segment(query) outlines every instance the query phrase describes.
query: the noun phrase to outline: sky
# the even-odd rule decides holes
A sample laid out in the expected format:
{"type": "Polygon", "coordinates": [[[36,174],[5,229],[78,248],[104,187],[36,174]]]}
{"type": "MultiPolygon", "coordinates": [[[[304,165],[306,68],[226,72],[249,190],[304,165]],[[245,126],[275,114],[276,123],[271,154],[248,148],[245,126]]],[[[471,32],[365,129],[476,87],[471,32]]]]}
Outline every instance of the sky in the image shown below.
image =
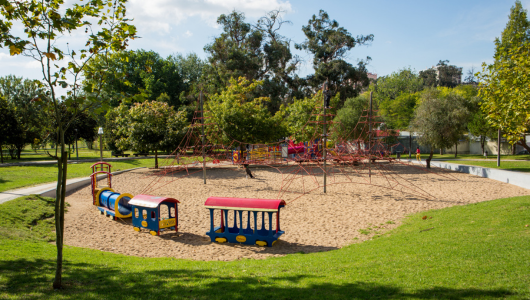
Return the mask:
{"type": "MultiPolygon", "coordinates": [[[[216,22],[218,16],[236,10],[245,14],[247,22],[254,23],[272,9],[284,10],[283,19],[292,22],[283,26],[280,33],[292,41],[292,51],[304,60],[299,72],[300,77],[312,73],[312,55],[294,49],[294,43],[301,43],[306,39],[301,29],[311,17],[322,9],[354,36],[373,34],[375,39],[369,45],[356,47],[349,51],[346,60],[354,65],[360,59],[371,58],[367,71],[383,76],[404,68],[420,71],[437,64],[439,60],[449,60],[452,65],[463,67],[465,75],[472,66],[479,71],[483,62],[491,63],[494,51],[494,39],[500,36],[507,22],[510,9],[514,4],[515,0],[432,0],[426,1],[400,0],[349,1],[272,0],[128,0],[127,15],[132,18],[141,38],[131,41],[129,49],[153,50],[164,57],[178,53],[185,54],[194,52],[202,58],[208,57],[203,48],[223,31],[216,22]]],[[[10,57],[8,48],[0,48],[0,77],[11,74],[33,79],[42,79],[39,63],[23,56],[10,57]]],[[[83,40],[83,35],[64,36],[59,42],[74,44],[83,40]]],[[[530,8],[530,0],[522,0],[524,9],[530,8]]],[[[22,27],[15,27],[15,32],[22,33],[22,27]]]]}

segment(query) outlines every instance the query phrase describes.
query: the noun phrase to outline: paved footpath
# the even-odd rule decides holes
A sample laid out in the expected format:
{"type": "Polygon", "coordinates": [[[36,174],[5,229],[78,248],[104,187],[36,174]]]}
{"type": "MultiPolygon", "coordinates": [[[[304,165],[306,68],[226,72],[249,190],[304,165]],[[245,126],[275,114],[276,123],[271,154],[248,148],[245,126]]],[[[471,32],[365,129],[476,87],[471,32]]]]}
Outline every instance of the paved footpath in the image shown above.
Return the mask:
{"type": "MultiPolygon", "coordinates": [[[[57,180],[55,182],[38,185],[36,186],[17,189],[0,192],[0,204],[15,199],[19,197],[35,194],[50,197],[55,197],[55,192],[57,184],[57,180]]],[[[89,185],[91,181],[91,177],[83,177],[79,178],[67,179],[67,191],[89,185]]],[[[114,172],[111,174],[115,175],[137,169],[140,169],[138,168],[131,169],[114,172]]],[[[98,177],[98,179],[106,178],[106,174],[98,177]]]]}
{"type": "MultiPolygon", "coordinates": [[[[24,162],[6,163],[0,164],[0,167],[15,166],[23,166],[38,165],[55,164],[58,162],[55,160],[48,160],[44,161],[32,161],[24,162]]],[[[145,159],[149,159],[154,158],[154,154],[146,157],[128,157],[110,158],[106,157],[102,160],[107,161],[115,161],[128,160],[145,159]]],[[[95,159],[72,160],[68,160],[68,164],[82,163],[89,162],[96,162],[100,161],[100,158],[93,158],[95,159]]],[[[159,159],[164,159],[173,156],[171,155],[158,155],[159,159]]]]}

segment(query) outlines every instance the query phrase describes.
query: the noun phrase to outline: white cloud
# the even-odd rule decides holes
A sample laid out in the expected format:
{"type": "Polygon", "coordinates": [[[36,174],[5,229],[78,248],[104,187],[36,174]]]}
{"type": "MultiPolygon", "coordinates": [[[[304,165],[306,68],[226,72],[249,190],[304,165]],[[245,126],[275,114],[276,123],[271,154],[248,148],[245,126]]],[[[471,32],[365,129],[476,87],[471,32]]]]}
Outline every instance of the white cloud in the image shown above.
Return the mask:
{"type": "Polygon", "coordinates": [[[291,3],[287,0],[182,0],[178,1],[170,0],[131,0],[128,4],[128,16],[135,19],[134,24],[144,32],[138,33],[141,35],[150,32],[158,32],[161,34],[169,33],[172,27],[181,23],[191,17],[199,17],[210,26],[217,27],[216,20],[219,15],[225,13],[229,13],[233,10],[241,11],[248,17],[261,17],[267,12],[276,9],[281,9],[287,12],[292,12],[291,3]]]}
{"type": "Polygon", "coordinates": [[[190,37],[193,36],[193,33],[188,30],[184,33],[185,38],[186,37],[190,37]]]}

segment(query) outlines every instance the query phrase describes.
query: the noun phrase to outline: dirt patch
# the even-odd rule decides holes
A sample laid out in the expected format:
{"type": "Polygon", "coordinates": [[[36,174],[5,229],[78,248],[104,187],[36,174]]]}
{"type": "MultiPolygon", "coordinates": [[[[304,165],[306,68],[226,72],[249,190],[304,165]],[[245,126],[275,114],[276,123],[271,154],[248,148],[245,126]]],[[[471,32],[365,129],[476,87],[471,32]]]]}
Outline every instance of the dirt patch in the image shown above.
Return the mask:
{"type": "Polygon", "coordinates": [[[179,199],[179,234],[169,233],[156,237],[145,231],[139,233],[134,231],[129,220],[114,221],[99,214],[98,210],[93,206],[90,187],[80,189],[66,198],[70,206],[66,215],[65,243],[72,246],[85,247],[111,252],[144,257],[172,257],[199,260],[234,260],[242,258],[258,259],[300,252],[306,253],[332,250],[353,243],[355,238],[362,240],[368,237],[362,233],[365,228],[376,226],[383,231],[397,227],[404,216],[417,212],[514,196],[529,195],[530,190],[480,177],[439,169],[426,172],[421,168],[397,164],[375,165],[371,178],[363,167],[348,169],[337,167],[336,174],[328,177],[327,193],[322,192],[322,174],[315,172],[314,176],[301,176],[305,172],[297,167],[282,169],[282,173],[273,168],[253,168],[254,179],[246,179],[244,169],[215,169],[207,171],[207,185],[203,184],[202,171],[183,177],[183,173],[160,176],[154,175],[153,170],[142,169],[113,176],[113,188],[118,192],[136,194],[142,193],[179,199]],[[245,245],[212,243],[205,234],[209,229],[209,210],[203,207],[205,201],[209,196],[251,198],[284,199],[287,203],[281,214],[281,228],[286,232],[274,247],[263,247],[245,245]],[[299,193],[315,190],[304,196],[299,193]]]}

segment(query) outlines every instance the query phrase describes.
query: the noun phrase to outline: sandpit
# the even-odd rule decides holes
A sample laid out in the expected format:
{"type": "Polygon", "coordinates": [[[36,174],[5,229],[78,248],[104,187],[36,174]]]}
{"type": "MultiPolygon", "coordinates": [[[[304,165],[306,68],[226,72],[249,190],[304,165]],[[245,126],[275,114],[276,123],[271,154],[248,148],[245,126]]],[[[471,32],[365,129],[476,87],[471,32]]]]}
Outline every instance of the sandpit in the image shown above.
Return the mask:
{"type": "Polygon", "coordinates": [[[98,210],[93,206],[90,187],[85,187],[70,194],[66,199],[70,206],[65,218],[65,244],[142,257],[171,257],[198,260],[234,260],[244,258],[260,259],[300,252],[306,253],[333,250],[367,238],[358,231],[376,224],[386,230],[396,227],[406,215],[417,212],[496,199],[530,194],[530,190],[480,177],[439,169],[427,172],[422,168],[398,164],[376,166],[370,183],[367,170],[353,170],[348,174],[338,174],[327,179],[329,183],[337,183],[328,186],[325,195],[321,188],[300,197],[296,192],[303,192],[322,184],[322,176],[298,176],[296,180],[290,181],[289,192],[279,193],[287,173],[293,170],[285,169],[280,173],[277,169],[264,167],[252,169],[256,179],[246,179],[243,169],[213,169],[207,171],[207,185],[203,184],[202,172],[197,172],[182,178],[183,173],[162,176],[156,175],[154,170],[142,169],[113,176],[113,187],[117,192],[136,194],[143,193],[179,199],[179,233],[168,233],[153,237],[146,231],[138,233],[134,231],[129,220],[114,221],[99,214],[98,210]],[[262,247],[245,245],[212,243],[205,234],[209,229],[209,212],[203,205],[209,196],[276,199],[280,195],[287,203],[281,214],[282,229],[286,232],[274,247],[262,247]]]}

